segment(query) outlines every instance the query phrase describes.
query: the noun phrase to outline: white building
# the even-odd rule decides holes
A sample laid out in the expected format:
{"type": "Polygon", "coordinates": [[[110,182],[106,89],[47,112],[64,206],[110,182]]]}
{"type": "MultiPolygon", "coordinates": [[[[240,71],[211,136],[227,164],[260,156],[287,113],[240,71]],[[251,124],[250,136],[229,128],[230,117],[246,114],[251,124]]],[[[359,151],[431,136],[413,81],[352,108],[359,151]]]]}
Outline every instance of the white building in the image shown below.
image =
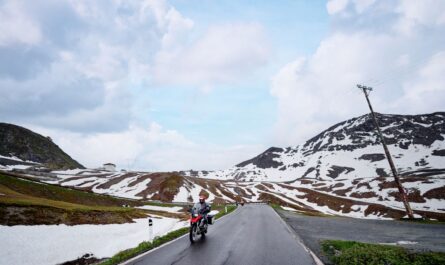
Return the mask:
{"type": "Polygon", "coordinates": [[[112,172],[116,171],[116,165],[112,163],[105,163],[107,164],[103,164],[103,169],[107,171],[112,172]]]}

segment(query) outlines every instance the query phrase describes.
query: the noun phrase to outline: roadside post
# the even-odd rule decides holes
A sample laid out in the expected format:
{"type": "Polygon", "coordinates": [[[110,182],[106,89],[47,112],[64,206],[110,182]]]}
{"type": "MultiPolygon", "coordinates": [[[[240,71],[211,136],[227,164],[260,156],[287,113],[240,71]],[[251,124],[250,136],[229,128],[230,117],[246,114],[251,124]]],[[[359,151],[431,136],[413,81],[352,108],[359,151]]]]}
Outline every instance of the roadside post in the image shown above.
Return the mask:
{"type": "Polygon", "coordinates": [[[152,241],[153,237],[153,222],[151,218],[148,219],[149,231],[149,241],[152,241]]]}
{"type": "Polygon", "coordinates": [[[225,213],[227,213],[227,203],[225,206],[225,213]]]}

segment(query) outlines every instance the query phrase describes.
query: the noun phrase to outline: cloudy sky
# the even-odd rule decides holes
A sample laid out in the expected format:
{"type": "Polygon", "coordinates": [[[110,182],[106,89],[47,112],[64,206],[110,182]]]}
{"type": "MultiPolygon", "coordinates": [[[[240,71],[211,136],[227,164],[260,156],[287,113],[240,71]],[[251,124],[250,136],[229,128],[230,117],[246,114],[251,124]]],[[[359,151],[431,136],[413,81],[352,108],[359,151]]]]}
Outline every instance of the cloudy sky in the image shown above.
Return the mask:
{"type": "Polygon", "coordinates": [[[87,167],[96,167],[105,162],[114,162],[121,168],[153,170],[202,169],[224,169],[258,154],[270,146],[295,146],[337,122],[364,114],[368,111],[363,97],[355,86],[358,82],[374,87],[371,97],[377,111],[387,113],[415,114],[445,110],[445,0],[407,0],[257,1],[212,0],[80,1],[41,0],[36,1],[0,0],[0,121],[17,124],[49,136],[70,155],[87,167]]]}

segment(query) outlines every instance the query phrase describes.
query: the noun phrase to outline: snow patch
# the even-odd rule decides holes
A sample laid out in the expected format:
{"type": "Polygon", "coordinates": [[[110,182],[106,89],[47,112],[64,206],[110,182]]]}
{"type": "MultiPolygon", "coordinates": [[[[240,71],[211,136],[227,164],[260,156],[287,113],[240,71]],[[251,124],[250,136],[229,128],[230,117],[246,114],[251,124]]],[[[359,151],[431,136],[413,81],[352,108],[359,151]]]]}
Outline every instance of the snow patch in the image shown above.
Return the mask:
{"type": "MultiPolygon", "coordinates": [[[[2,240],[0,240],[0,257],[9,264],[32,264],[37,265],[58,264],[69,260],[73,260],[87,253],[92,253],[99,258],[110,257],[120,251],[126,249],[135,247],[143,241],[149,241],[148,221],[145,219],[136,219],[135,223],[121,224],[97,225],[83,225],[69,226],[65,225],[9,226],[0,226],[0,232],[2,240]]],[[[171,218],[161,218],[163,219],[152,218],[153,222],[153,236],[162,236],[173,230],[188,226],[188,223],[171,218]]]]}

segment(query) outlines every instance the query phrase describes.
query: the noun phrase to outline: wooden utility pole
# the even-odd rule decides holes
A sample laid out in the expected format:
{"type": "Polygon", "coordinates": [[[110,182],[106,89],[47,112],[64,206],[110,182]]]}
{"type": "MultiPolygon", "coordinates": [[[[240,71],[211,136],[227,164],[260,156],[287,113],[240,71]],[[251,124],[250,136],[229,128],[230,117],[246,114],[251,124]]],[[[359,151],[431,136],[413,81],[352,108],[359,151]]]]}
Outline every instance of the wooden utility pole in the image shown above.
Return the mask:
{"type": "Polygon", "coordinates": [[[386,157],[390,166],[395,182],[397,186],[408,216],[410,219],[414,219],[414,215],[407,198],[406,192],[401,183],[396,169],[382,133],[381,131],[376,117],[369,99],[369,92],[372,91],[372,87],[368,87],[363,85],[358,84],[357,87],[362,90],[365,96],[376,128],[384,149],[386,157]]]}

